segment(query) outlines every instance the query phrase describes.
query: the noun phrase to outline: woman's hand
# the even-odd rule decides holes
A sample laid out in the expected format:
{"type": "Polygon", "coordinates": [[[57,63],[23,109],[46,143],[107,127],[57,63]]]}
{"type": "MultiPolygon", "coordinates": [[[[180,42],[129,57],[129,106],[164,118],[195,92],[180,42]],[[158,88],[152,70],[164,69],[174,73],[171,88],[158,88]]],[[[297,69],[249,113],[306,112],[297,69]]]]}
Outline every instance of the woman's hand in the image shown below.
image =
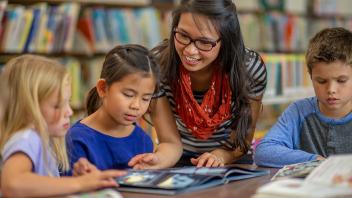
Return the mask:
{"type": "Polygon", "coordinates": [[[223,158],[216,155],[212,153],[207,152],[205,153],[204,153],[197,158],[191,158],[191,163],[196,166],[199,167],[220,167],[225,165],[224,160],[223,158]]]}
{"type": "Polygon", "coordinates": [[[84,175],[88,173],[94,172],[95,171],[99,171],[96,166],[92,164],[85,158],[80,158],[75,164],[74,162],[73,168],[73,172],[72,170],[73,176],[77,176],[84,175]]]}
{"type": "Polygon", "coordinates": [[[132,169],[157,169],[160,162],[159,158],[158,157],[155,153],[143,153],[145,154],[141,154],[137,155],[130,160],[128,164],[130,166],[134,168],[132,169]]]}

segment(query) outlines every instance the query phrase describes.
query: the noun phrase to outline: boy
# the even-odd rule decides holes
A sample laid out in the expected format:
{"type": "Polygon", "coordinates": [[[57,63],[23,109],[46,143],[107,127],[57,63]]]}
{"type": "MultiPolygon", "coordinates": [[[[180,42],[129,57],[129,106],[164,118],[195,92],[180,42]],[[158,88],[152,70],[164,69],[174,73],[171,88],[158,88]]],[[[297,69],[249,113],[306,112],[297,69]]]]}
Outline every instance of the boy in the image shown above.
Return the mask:
{"type": "Polygon", "coordinates": [[[306,55],[308,69],[313,85],[316,96],[297,101],[290,105],[283,113],[277,122],[270,130],[257,147],[254,155],[255,163],[260,166],[279,167],[290,164],[325,158],[334,154],[352,153],[352,44],[352,33],[344,28],[327,28],[317,33],[310,41],[306,55]]]}

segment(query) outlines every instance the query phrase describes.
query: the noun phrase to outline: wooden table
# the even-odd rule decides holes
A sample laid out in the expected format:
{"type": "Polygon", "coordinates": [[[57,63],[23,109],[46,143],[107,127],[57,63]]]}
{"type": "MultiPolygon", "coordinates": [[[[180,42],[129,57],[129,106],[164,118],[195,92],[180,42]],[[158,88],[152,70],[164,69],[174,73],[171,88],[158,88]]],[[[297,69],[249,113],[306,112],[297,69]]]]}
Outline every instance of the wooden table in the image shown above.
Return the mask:
{"type": "Polygon", "coordinates": [[[168,198],[168,197],[187,198],[230,198],[228,197],[248,198],[255,194],[256,189],[264,184],[269,182],[272,176],[276,173],[278,169],[268,168],[259,168],[253,165],[240,165],[247,168],[251,168],[264,169],[270,170],[270,174],[268,175],[237,181],[232,182],[224,185],[194,192],[181,194],[174,196],[170,196],[151,194],[134,193],[120,192],[124,198],[168,198]]]}

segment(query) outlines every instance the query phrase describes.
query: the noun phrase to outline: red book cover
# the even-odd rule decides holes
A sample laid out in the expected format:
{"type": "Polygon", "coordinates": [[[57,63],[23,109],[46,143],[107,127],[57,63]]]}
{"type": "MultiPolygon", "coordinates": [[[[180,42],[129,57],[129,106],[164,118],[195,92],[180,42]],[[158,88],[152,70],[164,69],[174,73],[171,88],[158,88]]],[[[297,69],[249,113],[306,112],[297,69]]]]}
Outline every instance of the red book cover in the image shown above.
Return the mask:
{"type": "Polygon", "coordinates": [[[78,20],[77,26],[77,30],[81,32],[89,43],[94,51],[95,38],[95,34],[92,21],[91,18],[91,10],[90,8],[86,8],[82,13],[78,20]]]}

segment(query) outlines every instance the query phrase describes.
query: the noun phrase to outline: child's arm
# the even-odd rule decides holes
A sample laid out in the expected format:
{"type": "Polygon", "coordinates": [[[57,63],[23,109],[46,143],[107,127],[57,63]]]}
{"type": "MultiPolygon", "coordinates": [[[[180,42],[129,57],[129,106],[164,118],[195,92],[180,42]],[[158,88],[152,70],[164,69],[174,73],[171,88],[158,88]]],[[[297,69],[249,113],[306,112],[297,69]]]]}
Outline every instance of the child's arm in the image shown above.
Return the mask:
{"type": "Polygon", "coordinates": [[[93,190],[106,187],[116,187],[117,185],[114,178],[125,174],[123,173],[125,172],[112,170],[102,172],[100,171],[94,171],[81,177],[68,177],[60,178],[45,176],[40,176],[32,172],[32,162],[28,156],[20,151],[10,156],[4,163],[1,176],[2,192],[5,197],[42,197],[55,196],[75,193],[93,190]]]}
{"type": "Polygon", "coordinates": [[[153,168],[166,168],[174,166],[177,162],[181,156],[183,148],[181,142],[180,136],[177,130],[176,123],[174,118],[172,114],[170,106],[166,96],[153,100],[151,104],[151,117],[153,121],[158,137],[159,143],[155,152],[151,153],[138,155],[131,159],[128,165],[138,169],[153,168]]]}
{"type": "Polygon", "coordinates": [[[277,167],[281,167],[285,165],[303,162],[317,159],[318,155],[306,152],[298,149],[298,147],[300,140],[300,120],[305,115],[302,112],[304,106],[300,106],[296,104],[293,104],[288,107],[280,117],[276,124],[272,127],[256,148],[254,158],[256,164],[262,166],[277,167]]]}

